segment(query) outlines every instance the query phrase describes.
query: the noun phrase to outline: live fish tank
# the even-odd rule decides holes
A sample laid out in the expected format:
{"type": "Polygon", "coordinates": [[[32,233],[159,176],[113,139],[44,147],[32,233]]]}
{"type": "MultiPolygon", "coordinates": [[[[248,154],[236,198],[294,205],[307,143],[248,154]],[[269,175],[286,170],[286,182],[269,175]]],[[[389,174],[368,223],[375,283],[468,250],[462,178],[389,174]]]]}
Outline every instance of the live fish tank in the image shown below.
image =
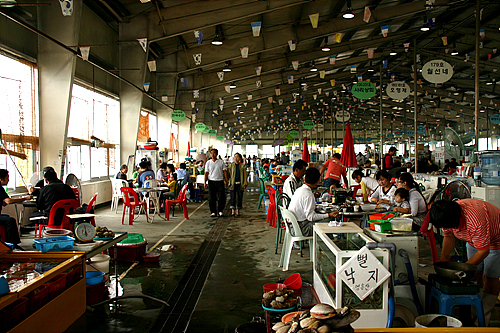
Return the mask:
{"type": "MultiPolygon", "coordinates": [[[[369,242],[376,242],[362,232],[364,231],[352,223],[346,223],[341,227],[329,227],[327,223],[316,223],[314,227],[313,240],[314,245],[313,272],[313,281],[315,290],[321,302],[329,304],[336,308],[349,307],[356,309],[361,312],[361,317],[353,324],[354,328],[385,328],[388,316],[388,280],[377,286],[363,301],[355,295],[343,280],[336,277],[340,273],[339,268],[355,255],[369,242]]],[[[385,268],[389,270],[389,251],[385,249],[370,250],[385,268]]]]}

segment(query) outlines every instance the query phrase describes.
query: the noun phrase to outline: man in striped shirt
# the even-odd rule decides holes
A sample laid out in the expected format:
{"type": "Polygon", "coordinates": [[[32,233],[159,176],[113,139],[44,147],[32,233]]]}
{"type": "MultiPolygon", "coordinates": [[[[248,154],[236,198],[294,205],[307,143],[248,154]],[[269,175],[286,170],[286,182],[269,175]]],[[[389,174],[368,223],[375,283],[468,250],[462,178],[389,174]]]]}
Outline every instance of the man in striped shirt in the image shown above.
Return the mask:
{"type": "Polygon", "coordinates": [[[294,194],[296,189],[302,186],[302,179],[307,169],[308,163],[300,159],[294,163],[293,168],[293,173],[285,180],[283,188],[283,192],[287,194],[291,200],[293,194],[294,194]]]}
{"type": "Polygon", "coordinates": [[[434,203],[430,211],[430,221],[435,227],[443,228],[444,236],[440,261],[447,261],[454,247],[457,238],[467,242],[468,264],[478,265],[478,271],[483,272],[484,289],[481,297],[485,316],[486,324],[488,324],[492,310],[496,303],[500,290],[500,208],[490,203],[475,199],[465,199],[456,201],[439,200],[434,203]]]}

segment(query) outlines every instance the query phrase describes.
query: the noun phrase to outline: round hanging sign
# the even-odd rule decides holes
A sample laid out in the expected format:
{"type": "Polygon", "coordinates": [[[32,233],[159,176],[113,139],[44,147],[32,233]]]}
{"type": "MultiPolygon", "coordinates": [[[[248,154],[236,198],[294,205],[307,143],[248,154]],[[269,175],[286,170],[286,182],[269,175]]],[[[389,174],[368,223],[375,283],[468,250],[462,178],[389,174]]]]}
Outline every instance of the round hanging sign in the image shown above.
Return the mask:
{"type": "Polygon", "coordinates": [[[418,125],[420,126],[417,126],[417,133],[420,135],[424,135],[426,131],[426,127],[422,125],[418,125]]]}
{"type": "Polygon", "coordinates": [[[490,121],[494,124],[500,124],[500,114],[495,114],[490,117],[490,121]]]}
{"type": "Polygon", "coordinates": [[[219,140],[220,141],[224,139],[224,136],[222,135],[217,135],[216,140],[219,140]]]}
{"type": "Polygon", "coordinates": [[[396,130],[394,133],[394,135],[399,137],[403,135],[403,131],[399,130],[396,130]]]}
{"type": "Polygon", "coordinates": [[[335,119],[340,122],[345,122],[349,121],[350,117],[350,113],[347,111],[337,111],[335,115],[335,119]]]}
{"type": "Polygon", "coordinates": [[[372,140],[372,138],[370,137],[368,137],[364,140],[367,142],[371,142],[372,140]]]}
{"type": "Polygon", "coordinates": [[[500,135],[496,135],[495,137],[496,139],[500,139],[500,135]]]}
{"type": "Polygon", "coordinates": [[[195,128],[195,130],[203,132],[204,128],[205,128],[205,124],[201,123],[196,123],[195,128]]]}
{"type": "Polygon", "coordinates": [[[392,133],[388,133],[387,136],[387,138],[392,139],[394,138],[394,134],[392,133]]]}
{"type": "Polygon", "coordinates": [[[453,67],[447,62],[443,60],[431,60],[424,65],[422,69],[422,74],[424,78],[429,82],[434,83],[442,83],[446,82],[452,78],[453,74],[453,67]]]}
{"type": "Polygon", "coordinates": [[[186,114],[181,110],[174,110],[171,115],[172,120],[178,122],[184,120],[186,118],[186,114]]]}
{"type": "Polygon", "coordinates": [[[293,140],[293,136],[289,133],[286,135],[286,139],[289,140],[293,140]]]}
{"type": "Polygon", "coordinates": [[[359,143],[360,141],[361,143],[365,141],[365,139],[361,137],[360,137],[357,139],[359,143]]]}
{"type": "Polygon", "coordinates": [[[414,136],[415,132],[414,130],[407,130],[406,135],[410,136],[414,136]]]}
{"type": "Polygon", "coordinates": [[[375,95],[376,93],[376,89],[375,85],[368,81],[360,81],[353,85],[351,91],[354,96],[359,99],[363,99],[364,100],[369,99],[375,95]]]}
{"type": "Polygon", "coordinates": [[[395,81],[397,82],[393,82],[389,83],[386,89],[386,92],[389,97],[395,100],[402,100],[409,96],[410,92],[410,88],[408,84],[404,82],[400,81],[395,81]]]}
{"type": "Polygon", "coordinates": [[[289,132],[289,133],[292,138],[297,137],[299,133],[298,132],[297,130],[293,130],[289,132]]]}
{"type": "Polygon", "coordinates": [[[214,129],[212,129],[208,131],[208,134],[211,136],[215,136],[216,134],[216,130],[214,129]]]}
{"type": "Polygon", "coordinates": [[[309,129],[308,130],[313,128],[315,124],[314,123],[312,120],[305,120],[302,124],[302,125],[305,129],[309,129]]]}

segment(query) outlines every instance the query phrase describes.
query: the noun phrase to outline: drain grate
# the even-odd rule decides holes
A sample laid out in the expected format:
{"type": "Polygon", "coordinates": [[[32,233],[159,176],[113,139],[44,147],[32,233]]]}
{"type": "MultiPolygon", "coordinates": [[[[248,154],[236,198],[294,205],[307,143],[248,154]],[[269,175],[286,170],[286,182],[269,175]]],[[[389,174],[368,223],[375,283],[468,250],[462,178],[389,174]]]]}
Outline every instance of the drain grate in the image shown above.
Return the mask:
{"type": "Polygon", "coordinates": [[[186,272],[173,292],[167,302],[171,306],[163,308],[149,332],[170,332],[174,333],[186,331],[191,317],[198,300],[213,262],[220,246],[223,237],[231,220],[230,218],[218,218],[216,222],[201,245],[195,257],[187,268],[186,272]]]}

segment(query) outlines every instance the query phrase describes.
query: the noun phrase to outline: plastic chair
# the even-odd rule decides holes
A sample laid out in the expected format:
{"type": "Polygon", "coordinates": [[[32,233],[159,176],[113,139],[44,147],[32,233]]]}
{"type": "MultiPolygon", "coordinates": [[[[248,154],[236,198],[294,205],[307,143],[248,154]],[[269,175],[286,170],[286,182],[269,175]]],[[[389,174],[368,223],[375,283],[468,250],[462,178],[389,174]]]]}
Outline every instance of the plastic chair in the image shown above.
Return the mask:
{"type": "Polygon", "coordinates": [[[124,224],[125,211],[128,207],[129,211],[129,225],[133,225],[133,223],[135,212],[135,208],[139,206],[139,214],[142,206],[145,210],[147,222],[149,219],[148,215],[147,202],[140,202],[137,194],[132,188],[126,187],[121,187],[121,191],[123,194],[123,205],[124,203],[122,218],[122,224],[124,224]]]}
{"type": "MultiPolygon", "coordinates": [[[[312,240],[313,236],[307,237],[303,235],[295,216],[292,212],[285,208],[280,207],[281,217],[282,215],[286,229],[279,266],[283,267],[282,271],[287,271],[288,269],[293,243],[297,241],[312,240]],[[292,236],[290,227],[294,229],[295,236],[292,236]]],[[[310,251],[310,260],[313,261],[313,250],[311,246],[310,251]]],[[[302,251],[301,254],[302,257],[302,251]]]]}
{"type": "Polygon", "coordinates": [[[261,203],[265,198],[266,197],[266,193],[265,189],[264,180],[260,178],[258,178],[260,194],[258,201],[258,210],[260,209],[261,203]]]}
{"type": "MultiPolygon", "coordinates": [[[[184,217],[188,220],[187,203],[187,196],[186,198],[187,189],[188,185],[186,183],[182,188],[178,195],[177,199],[171,200],[167,199],[166,201],[165,199],[165,217],[169,222],[170,208],[172,204],[177,204],[181,205],[184,213],[184,217]]],[[[173,214],[173,209],[172,212],[173,214]]]]}
{"type": "Polygon", "coordinates": [[[351,185],[350,188],[351,192],[352,190],[353,192],[352,198],[355,199],[357,198],[355,197],[363,197],[362,191],[360,195],[357,194],[359,189],[360,191],[361,189],[361,185],[351,185]]]}
{"type": "Polygon", "coordinates": [[[451,316],[453,313],[453,307],[458,306],[465,305],[474,306],[476,309],[478,324],[481,328],[485,326],[485,319],[483,311],[482,301],[477,294],[447,294],[443,292],[436,287],[432,286],[429,298],[428,309],[431,309],[432,299],[435,299],[439,305],[439,314],[447,315],[451,316]]]}
{"type": "Polygon", "coordinates": [[[80,197],[79,188],[76,186],[71,186],[71,190],[72,189],[74,193],[79,206],[81,205],[80,201],[80,197]]]}
{"type": "Polygon", "coordinates": [[[122,199],[122,195],[121,188],[124,187],[128,187],[128,183],[125,180],[110,178],[112,186],[112,195],[111,210],[115,209],[115,213],[117,213],[118,206],[119,204],[119,200],[122,199]]]}
{"type": "Polygon", "coordinates": [[[284,185],[285,180],[291,175],[283,175],[281,178],[281,179],[284,185]]]}
{"type": "Polygon", "coordinates": [[[42,231],[44,227],[55,229],[65,229],[72,230],[72,224],[70,220],[67,215],[72,213],[80,206],[77,200],[73,199],[65,199],[58,201],[51,207],[49,217],[43,220],[47,220],[47,224],[40,224],[42,223],[35,224],[35,237],[38,228],[38,238],[42,238],[42,231]]]}
{"type": "Polygon", "coordinates": [[[272,186],[268,185],[266,187],[267,191],[270,201],[269,207],[268,208],[266,221],[269,225],[273,227],[273,228],[276,227],[277,214],[276,211],[276,191],[272,186]]]}
{"type": "MultiPolygon", "coordinates": [[[[91,198],[89,202],[86,210],[85,213],[93,213],[95,209],[96,201],[98,193],[96,192],[92,198],[91,198]]],[[[95,228],[95,218],[91,218],[90,221],[90,222],[95,228]]]]}
{"type": "Polygon", "coordinates": [[[277,229],[276,239],[275,250],[275,254],[277,254],[278,248],[279,243],[281,243],[282,233],[282,231],[285,227],[283,221],[283,217],[281,216],[280,207],[285,207],[287,210],[291,200],[287,194],[285,193],[277,193],[276,205],[277,217],[277,221],[276,225],[277,229]]]}

